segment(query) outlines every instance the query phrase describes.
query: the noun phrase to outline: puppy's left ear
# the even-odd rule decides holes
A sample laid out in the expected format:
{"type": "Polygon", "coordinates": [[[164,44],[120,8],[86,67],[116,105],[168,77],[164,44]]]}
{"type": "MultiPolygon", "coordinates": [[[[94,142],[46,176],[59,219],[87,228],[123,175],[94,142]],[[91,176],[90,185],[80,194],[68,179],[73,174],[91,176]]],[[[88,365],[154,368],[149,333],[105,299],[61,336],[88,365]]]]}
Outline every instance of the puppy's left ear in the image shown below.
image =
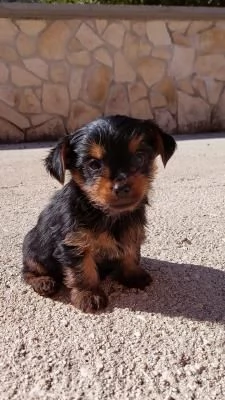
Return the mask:
{"type": "Polygon", "coordinates": [[[158,152],[161,156],[164,167],[165,167],[167,163],[174,153],[177,147],[176,142],[172,136],[164,132],[160,129],[158,131],[158,135],[157,142],[158,152]]]}
{"type": "Polygon", "coordinates": [[[52,149],[50,151],[48,155],[45,159],[44,162],[46,170],[58,181],[62,184],[64,184],[65,176],[65,172],[68,167],[70,150],[69,138],[70,137],[66,136],[64,138],[60,139],[56,146],[52,149]]]}

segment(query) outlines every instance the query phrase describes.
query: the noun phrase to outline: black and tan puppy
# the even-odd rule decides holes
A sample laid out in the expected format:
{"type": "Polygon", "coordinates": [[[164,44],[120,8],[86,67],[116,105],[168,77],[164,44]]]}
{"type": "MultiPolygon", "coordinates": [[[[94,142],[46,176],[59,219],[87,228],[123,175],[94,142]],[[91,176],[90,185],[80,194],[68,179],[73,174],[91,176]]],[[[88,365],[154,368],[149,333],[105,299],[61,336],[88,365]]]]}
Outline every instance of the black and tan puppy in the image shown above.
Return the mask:
{"type": "Polygon", "coordinates": [[[116,279],[129,287],[143,288],[150,283],[151,277],[139,266],[140,258],[140,246],[144,239],[145,213],[147,198],[155,173],[155,158],[160,154],[165,165],[175,151],[176,145],[175,141],[170,135],[166,134],[152,121],[135,119],[124,116],[111,116],[97,119],[59,141],[55,148],[51,150],[45,161],[46,168],[54,178],[63,184],[66,170],[70,171],[71,179],[54,197],[40,215],[37,224],[25,237],[23,248],[23,278],[38,293],[43,296],[52,296],[62,284],[71,289],[71,303],[87,313],[104,308],[107,304],[107,298],[100,286],[100,278],[110,265],[116,279]]]}

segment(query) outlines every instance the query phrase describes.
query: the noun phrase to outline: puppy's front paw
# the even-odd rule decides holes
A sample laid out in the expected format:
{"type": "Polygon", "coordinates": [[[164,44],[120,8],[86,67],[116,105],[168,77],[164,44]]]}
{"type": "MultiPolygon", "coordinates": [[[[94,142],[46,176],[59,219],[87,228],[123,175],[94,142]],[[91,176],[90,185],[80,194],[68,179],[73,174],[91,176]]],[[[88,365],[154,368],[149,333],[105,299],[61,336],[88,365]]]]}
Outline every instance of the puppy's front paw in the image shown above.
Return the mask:
{"type": "Polygon", "coordinates": [[[43,276],[39,277],[36,277],[33,279],[31,284],[35,292],[36,292],[40,295],[45,297],[49,297],[53,295],[57,290],[58,289],[57,286],[56,282],[52,277],[48,276],[43,276]]]}
{"type": "Polygon", "coordinates": [[[92,313],[100,310],[106,308],[106,307],[108,303],[108,299],[106,295],[103,291],[99,289],[94,291],[88,290],[80,290],[75,288],[71,290],[71,303],[82,311],[86,313],[92,313]]]}
{"type": "Polygon", "coordinates": [[[135,288],[143,290],[146,286],[149,286],[152,281],[152,279],[150,275],[142,269],[139,270],[131,272],[128,274],[123,274],[118,277],[119,279],[117,280],[125,286],[131,288],[135,288]]]}

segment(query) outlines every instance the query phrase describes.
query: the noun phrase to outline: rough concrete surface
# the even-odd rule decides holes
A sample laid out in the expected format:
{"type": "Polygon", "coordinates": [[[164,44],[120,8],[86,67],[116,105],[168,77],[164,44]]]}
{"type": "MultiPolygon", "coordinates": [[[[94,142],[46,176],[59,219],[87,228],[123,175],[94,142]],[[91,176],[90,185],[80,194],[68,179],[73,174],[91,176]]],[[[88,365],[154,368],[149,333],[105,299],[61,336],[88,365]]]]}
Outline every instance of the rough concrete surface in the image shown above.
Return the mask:
{"type": "Polygon", "coordinates": [[[225,136],[210,138],[210,134],[207,138],[179,140],[176,154],[164,171],[160,162],[151,207],[148,211],[147,239],[142,251],[142,263],[150,272],[153,278],[153,284],[145,291],[129,290],[109,281],[103,284],[110,295],[110,304],[106,312],[91,316],[77,311],[62,298],[57,301],[41,298],[21,282],[20,274],[21,264],[21,246],[24,234],[35,224],[38,214],[59,185],[48,177],[42,165],[42,160],[48,149],[44,146],[26,146],[2,147],[0,153],[0,231],[0,262],[1,296],[0,313],[1,317],[0,334],[0,399],[56,400],[103,400],[107,399],[124,400],[193,400],[224,400],[225,396],[225,236],[225,136]]]}

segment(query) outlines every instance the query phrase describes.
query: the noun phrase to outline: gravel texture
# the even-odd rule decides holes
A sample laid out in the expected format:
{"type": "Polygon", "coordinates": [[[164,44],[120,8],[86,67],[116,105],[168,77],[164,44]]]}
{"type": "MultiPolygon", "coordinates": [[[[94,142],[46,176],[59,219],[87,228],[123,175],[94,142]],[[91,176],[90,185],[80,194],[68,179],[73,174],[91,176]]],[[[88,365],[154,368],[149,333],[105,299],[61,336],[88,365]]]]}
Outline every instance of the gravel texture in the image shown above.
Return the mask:
{"type": "Polygon", "coordinates": [[[47,176],[42,165],[42,160],[48,149],[46,145],[26,146],[2,146],[0,153],[1,166],[0,171],[0,279],[1,283],[0,324],[0,400],[33,400],[103,400],[107,399],[120,400],[224,400],[225,392],[225,228],[225,134],[218,137],[208,135],[197,139],[187,138],[178,141],[178,150],[164,171],[160,161],[151,208],[148,209],[149,222],[146,242],[142,250],[142,263],[150,272],[154,281],[146,291],[128,290],[110,281],[103,284],[110,297],[110,304],[106,312],[92,316],[83,314],[73,308],[61,294],[56,301],[41,298],[21,282],[21,246],[24,235],[35,223],[39,213],[59,184],[47,176]]]}

